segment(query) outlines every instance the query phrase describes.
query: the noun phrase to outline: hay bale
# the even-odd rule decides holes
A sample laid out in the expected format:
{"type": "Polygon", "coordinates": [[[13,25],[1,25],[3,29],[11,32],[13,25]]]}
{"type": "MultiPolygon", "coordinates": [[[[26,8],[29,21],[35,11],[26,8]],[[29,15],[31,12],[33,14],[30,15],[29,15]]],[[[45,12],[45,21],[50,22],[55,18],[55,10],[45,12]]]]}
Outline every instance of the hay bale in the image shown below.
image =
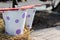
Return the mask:
{"type": "Polygon", "coordinates": [[[27,30],[25,27],[24,32],[24,34],[15,36],[10,36],[12,35],[5,34],[5,31],[4,33],[0,33],[0,40],[31,40],[30,37],[30,30],[27,30]]]}
{"type": "Polygon", "coordinates": [[[5,34],[5,31],[4,22],[2,18],[0,18],[0,40],[31,40],[30,37],[30,31],[25,25],[24,34],[15,36],[10,36],[12,35],[5,34]]]}
{"type": "Polygon", "coordinates": [[[4,30],[4,22],[2,18],[0,18],[0,32],[3,32],[4,30]]]}

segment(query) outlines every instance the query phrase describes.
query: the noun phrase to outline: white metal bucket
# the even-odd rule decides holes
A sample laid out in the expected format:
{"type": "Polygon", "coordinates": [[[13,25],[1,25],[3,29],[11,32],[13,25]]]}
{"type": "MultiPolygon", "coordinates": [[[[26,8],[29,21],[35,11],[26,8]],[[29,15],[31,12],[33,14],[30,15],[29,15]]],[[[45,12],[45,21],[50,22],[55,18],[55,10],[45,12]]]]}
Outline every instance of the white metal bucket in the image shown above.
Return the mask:
{"type": "Polygon", "coordinates": [[[33,9],[27,9],[26,11],[27,13],[26,24],[29,29],[33,28],[32,27],[32,25],[34,17],[36,11],[33,7],[33,9]]]}
{"type": "Polygon", "coordinates": [[[24,10],[15,10],[13,11],[4,11],[3,16],[3,18],[5,22],[5,31],[10,35],[18,35],[23,34],[24,30],[23,32],[25,25],[26,18],[27,12],[26,14],[24,10]]]}

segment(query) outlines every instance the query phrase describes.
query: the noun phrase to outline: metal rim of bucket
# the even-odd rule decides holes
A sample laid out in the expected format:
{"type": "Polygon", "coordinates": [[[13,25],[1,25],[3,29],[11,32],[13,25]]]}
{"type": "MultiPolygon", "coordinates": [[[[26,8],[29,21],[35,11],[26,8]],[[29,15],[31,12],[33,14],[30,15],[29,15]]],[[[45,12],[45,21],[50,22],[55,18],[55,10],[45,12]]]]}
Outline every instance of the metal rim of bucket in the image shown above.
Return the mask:
{"type": "Polygon", "coordinates": [[[17,10],[21,10],[32,9],[37,6],[41,6],[41,4],[37,4],[33,5],[23,6],[19,8],[0,8],[0,13],[2,13],[4,11],[10,11],[13,10],[11,11],[17,10]]]}
{"type": "Polygon", "coordinates": [[[0,11],[12,10],[18,10],[21,9],[19,10],[25,9],[29,9],[35,7],[32,5],[28,5],[30,6],[23,6],[19,8],[0,8],[0,11]]]}

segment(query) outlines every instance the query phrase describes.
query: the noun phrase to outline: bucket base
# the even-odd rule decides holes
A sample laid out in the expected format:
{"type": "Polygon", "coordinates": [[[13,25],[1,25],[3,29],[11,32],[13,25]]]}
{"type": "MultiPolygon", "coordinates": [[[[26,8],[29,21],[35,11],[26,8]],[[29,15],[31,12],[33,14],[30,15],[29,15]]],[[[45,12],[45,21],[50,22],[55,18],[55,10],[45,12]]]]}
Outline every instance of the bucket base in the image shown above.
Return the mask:
{"type": "Polygon", "coordinates": [[[4,23],[3,19],[0,19],[0,40],[31,40],[30,35],[30,30],[26,28],[26,27],[25,25],[24,34],[22,35],[13,36],[6,34],[5,35],[5,30],[4,23]]]}
{"type": "Polygon", "coordinates": [[[30,31],[25,29],[24,30],[24,34],[22,35],[13,36],[9,35],[2,33],[4,34],[0,33],[0,40],[31,40],[30,35],[30,31]]]}

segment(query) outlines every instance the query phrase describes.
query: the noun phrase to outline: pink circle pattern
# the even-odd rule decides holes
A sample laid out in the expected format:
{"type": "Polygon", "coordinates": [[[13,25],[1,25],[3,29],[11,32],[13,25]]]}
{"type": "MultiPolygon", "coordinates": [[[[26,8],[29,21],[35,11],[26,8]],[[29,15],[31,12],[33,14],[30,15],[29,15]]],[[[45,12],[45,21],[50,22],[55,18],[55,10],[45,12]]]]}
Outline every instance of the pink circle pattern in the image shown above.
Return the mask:
{"type": "Polygon", "coordinates": [[[27,17],[29,18],[30,16],[28,13],[27,17]]]}
{"type": "Polygon", "coordinates": [[[15,23],[18,23],[19,21],[19,19],[17,19],[16,18],[15,23]]]}
{"type": "Polygon", "coordinates": [[[21,32],[20,28],[19,30],[18,28],[16,31],[16,34],[20,34],[21,32]]]}
{"type": "Polygon", "coordinates": [[[10,17],[9,16],[5,17],[8,19],[6,20],[10,20],[10,17]]]}
{"type": "Polygon", "coordinates": [[[28,29],[30,26],[31,25],[27,25],[28,29]]]}
{"type": "Polygon", "coordinates": [[[25,17],[25,13],[23,13],[22,16],[23,19],[25,17]]]}

